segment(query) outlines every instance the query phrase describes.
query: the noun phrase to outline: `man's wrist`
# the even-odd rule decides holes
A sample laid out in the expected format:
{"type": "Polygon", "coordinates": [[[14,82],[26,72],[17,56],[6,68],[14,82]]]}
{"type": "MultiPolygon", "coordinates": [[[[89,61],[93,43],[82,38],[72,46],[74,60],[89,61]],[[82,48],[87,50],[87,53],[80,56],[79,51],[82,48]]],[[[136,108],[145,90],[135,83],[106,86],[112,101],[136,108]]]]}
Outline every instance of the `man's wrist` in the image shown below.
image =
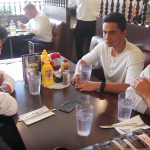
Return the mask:
{"type": "Polygon", "coordinates": [[[146,95],[142,95],[142,96],[144,99],[149,101],[150,99],[150,93],[148,93],[150,92],[146,93],[146,95]]]}
{"type": "Polygon", "coordinates": [[[103,92],[106,86],[106,83],[105,82],[101,82],[100,87],[100,91],[103,92]]]}

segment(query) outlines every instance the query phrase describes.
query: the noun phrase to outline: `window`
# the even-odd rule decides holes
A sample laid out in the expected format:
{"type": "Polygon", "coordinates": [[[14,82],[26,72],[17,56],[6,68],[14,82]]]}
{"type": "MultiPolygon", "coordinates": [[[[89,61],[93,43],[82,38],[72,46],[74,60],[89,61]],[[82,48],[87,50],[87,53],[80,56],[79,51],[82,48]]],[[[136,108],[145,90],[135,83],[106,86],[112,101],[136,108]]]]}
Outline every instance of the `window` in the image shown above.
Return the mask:
{"type": "Polygon", "coordinates": [[[23,9],[25,5],[29,2],[33,3],[36,7],[37,10],[40,11],[42,3],[42,0],[13,0],[15,1],[7,0],[0,0],[0,15],[24,15],[24,13],[23,9]]]}

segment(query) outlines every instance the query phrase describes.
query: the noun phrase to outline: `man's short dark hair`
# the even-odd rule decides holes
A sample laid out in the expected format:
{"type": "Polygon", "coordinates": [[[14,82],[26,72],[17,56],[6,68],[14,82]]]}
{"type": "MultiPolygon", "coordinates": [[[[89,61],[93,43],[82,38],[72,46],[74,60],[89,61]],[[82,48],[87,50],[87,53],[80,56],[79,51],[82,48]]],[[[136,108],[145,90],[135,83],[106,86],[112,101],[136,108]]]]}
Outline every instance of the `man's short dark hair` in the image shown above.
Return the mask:
{"type": "Polygon", "coordinates": [[[106,22],[113,22],[117,23],[119,29],[120,27],[121,31],[122,32],[126,29],[127,25],[126,19],[123,14],[122,14],[118,12],[113,12],[115,13],[111,13],[105,16],[104,16],[103,20],[104,24],[106,22]]]}
{"type": "Polygon", "coordinates": [[[4,42],[8,35],[7,30],[3,27],[0,25],[0,39],[4,42]]]}
{"type": "Polygon", "coordinates": [[[26,5],[23,9],[24,10],[32,10],[32,9],[36,10],[36,7],[32,4],[30,3],[26,5]]]}

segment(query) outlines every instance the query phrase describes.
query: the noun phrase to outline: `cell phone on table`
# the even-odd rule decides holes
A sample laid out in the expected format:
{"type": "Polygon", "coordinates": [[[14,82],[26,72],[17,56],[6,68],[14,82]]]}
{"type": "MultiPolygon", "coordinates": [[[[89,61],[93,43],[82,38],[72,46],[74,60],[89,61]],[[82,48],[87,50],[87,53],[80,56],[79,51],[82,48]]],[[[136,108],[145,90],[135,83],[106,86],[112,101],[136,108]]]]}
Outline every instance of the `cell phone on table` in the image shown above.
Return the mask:
{"type": "Polygon", "coordinates": [[[59,109],[66,112],[69,112],[74,109],[76,105],[80,103],[82,101],[75,99],[71,99],[69,100],[60,106],[59,109]]]}

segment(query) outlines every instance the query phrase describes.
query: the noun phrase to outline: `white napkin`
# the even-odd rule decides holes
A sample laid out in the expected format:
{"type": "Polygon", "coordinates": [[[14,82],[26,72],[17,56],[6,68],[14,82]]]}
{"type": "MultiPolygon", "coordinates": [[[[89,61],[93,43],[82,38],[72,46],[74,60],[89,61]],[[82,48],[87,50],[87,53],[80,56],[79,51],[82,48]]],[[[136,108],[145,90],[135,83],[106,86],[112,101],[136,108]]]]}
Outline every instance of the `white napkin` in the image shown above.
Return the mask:
{"type": "MultiPolygon", "coordinates": [[[[36,122],[48,117],[55,114],[56,113],[54,113],[50,111],[50,112],[45,113],[41,115],[35,117],[24,121],[27,125],[29,125],[36,122]]],[[[34,113],[38,111],[40,111],[41,108],[43,112],[44,110],[44,112],[50,110],[45,106],[42,107],[33,111],[27,113],[20,116],[19,117],[19,118],[23,118],[27,116],[32,115],[32,113],[34,113]]]]}
{"type": "Polygon", "coordinates": [[[67,85],[63,85],[63,82],[57,83],[54,82],[54,84],[49,86],[43,86],[50,89],[62,89],[68,87],[70,85],[70,81],[67,85]]]}
{"type": "MultiPolygon", "coordinates": [[[[133,123],[137,123],[137,125],[139,125],[144,124],[144,123],[140,117],[139,115],[137,116],[136,116],[128,120],[118,123],[117,124],[117,125],[126,124],[133,123]]],[[[127,126],[119,127],[115,127],[116,130],[122,135],[123,134],[127,134],[121,130],[119,129],[127,129],[131,127],[133,127],[128,131],[131,132],[135,130],[137,130],[141,128],[144,129],[150,128],[148,125],[144,125],[146,126],[137,127],[127,126]]]]}

